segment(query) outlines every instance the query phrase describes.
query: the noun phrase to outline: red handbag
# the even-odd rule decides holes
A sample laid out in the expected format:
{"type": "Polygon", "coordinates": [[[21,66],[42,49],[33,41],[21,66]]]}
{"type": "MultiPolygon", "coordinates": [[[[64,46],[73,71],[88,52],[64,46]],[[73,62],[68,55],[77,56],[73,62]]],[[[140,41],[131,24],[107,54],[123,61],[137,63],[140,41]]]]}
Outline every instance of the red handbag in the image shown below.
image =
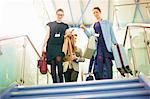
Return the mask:
{"type": "Polygon", "coordinates": [[[39,61],[38,59],[38,67],[40,68],[40,72],[43,74],[46,74],[48,70],[46,60],[46,52],[42,52],[42,57],[41,57],[39,61]]]}

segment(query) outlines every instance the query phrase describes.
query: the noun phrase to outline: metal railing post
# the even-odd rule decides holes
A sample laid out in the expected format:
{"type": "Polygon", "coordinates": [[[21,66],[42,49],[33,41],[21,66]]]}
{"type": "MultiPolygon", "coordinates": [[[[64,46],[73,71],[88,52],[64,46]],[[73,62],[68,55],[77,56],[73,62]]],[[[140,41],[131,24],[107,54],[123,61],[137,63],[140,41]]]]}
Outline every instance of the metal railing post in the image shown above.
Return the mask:
{"type": "Polygon", "coordinates": [[[132,37],[130,32],[130,28],[128,28],[129,30],[128,29],[129,33],[129,36],[131,48],[132,57],[133,65],[134,69],[133,67],[134,71],[134,75],[136,78],[137,66],[135,56],[134,48],[132,42],[132,37]]]}
{"type": "Polygon", "coordinates": [[[150,65],[150,48],[149,45],[150,47],[150,42],[147,37],[148,36],[146,31],[144,27],[144,41],[147,51],[148,57],[148,61],[150,65]]]}

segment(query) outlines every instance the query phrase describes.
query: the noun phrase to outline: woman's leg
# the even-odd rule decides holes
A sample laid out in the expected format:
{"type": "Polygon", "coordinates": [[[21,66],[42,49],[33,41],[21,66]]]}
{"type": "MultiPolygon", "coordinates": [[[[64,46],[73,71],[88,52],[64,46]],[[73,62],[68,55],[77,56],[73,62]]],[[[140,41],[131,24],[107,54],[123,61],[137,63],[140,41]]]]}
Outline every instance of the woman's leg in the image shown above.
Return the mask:
{"type": "Polygon", "coordinates": [[[108,79],[112,79],[113,77],[113,73],[112,68],[113,64],[111,59],[108,57],[105,58],[106,62],[105,60],[106,70],[107,76],[104,78],[108,79]]]}
{"type": "Polygon", "coordinates": [[[71,78],[71,82],[76,82],[78,77],[78,72],[73,70],[72,68],[71,78]]]}
{"type": "Polygon", "coordinates": [[[63,71],[62,58],[61,56],[57,56],[56,59],[56,64],[58,67],[58,74],[60,82],[63,82],[63,71]]]}
{"type": "Polygon", "coordinates": [[[97,68],[96,67],[97,71],[96,75],[98,78],[97,77],[98,80],[103,79],[103,65],[104,67],[103,63],[104,65],[103,61],[103,57],[99,55],[98,54],[96,62],[97,68]]]}
{"type": "Polygon", "coordinates": [[[94,72],[95,81],[96,80],[100,80],[100,77],[98,72],[94,72]]]}
{"type": "Polygon", "coordinates": [[[71,75],[72,71],[70,69],[66,69],[68,70],[64,73],[65,78],[65,82],[71,82],[71,75]]]}
{"type": "Polygon", "coordinates": [[[53,83],[57,83],[56,68],[56,65],[54,60],[53,60],[49,63],[51,63],[51,73],[53,81],[53,83]]]}

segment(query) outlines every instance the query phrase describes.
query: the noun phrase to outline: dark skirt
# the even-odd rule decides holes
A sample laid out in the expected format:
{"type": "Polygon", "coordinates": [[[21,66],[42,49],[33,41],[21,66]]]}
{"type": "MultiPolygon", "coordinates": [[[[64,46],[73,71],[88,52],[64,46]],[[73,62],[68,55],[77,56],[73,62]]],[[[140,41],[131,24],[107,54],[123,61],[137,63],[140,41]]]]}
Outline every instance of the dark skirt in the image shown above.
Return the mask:
{"type": "Polygon", "coordinates": [[[50,64],[51,60],[53,60],[57,57],[55,56],[61,56],[63,58],[64,56],[64,52],[62,52],[62,45],[55,45],[49,44],[46,48],[46,56],[47,64],[50,64]]]}

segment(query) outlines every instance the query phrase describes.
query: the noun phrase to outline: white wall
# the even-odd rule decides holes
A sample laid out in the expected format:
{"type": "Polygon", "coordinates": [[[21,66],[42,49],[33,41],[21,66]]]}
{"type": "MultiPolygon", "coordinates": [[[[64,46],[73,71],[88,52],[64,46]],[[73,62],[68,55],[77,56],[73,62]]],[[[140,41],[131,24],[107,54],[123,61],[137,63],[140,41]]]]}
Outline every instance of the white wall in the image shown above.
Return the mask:
{"type": "Polygon", "coordinates": [[[6,36],[17,35],[22,35],[26,34],[29,35],[29,36],[40,53],[41,47],[41,43],[42,45],[43,38],[45,34],[44,27],[43,28],[42,24],[38,18],[37,14],[36,13],[35,9],[33,5],[33,0],[0,0],[0,37],[6,36]]]}

